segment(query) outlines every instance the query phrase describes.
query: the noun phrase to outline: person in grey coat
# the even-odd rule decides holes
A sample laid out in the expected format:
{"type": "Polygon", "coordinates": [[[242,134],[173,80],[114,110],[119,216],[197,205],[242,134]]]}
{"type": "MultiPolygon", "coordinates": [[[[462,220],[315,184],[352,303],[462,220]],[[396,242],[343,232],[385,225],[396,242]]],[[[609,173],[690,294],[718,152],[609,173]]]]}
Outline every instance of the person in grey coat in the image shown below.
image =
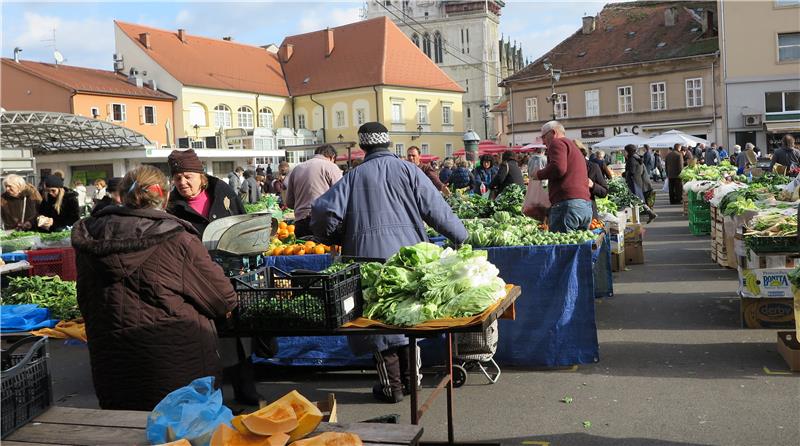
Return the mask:
{"type": "Polygon", "coordinates": [[[240,188],[239,189],[243,202],[253,204],[258,202],[261,197],[261,188],[255,178],[253,170],[249,169],[244,172],[244,179],[240,188]]]}
{"type": "Polygon", "coordinates": [[[228,183],[234,191],[239,191],[242,185],[243,178],[242,178],[244,170],[242,167],[238,166],[233,171],[229,173],[227,177],[228,183]]]}
{"type": "MultiPolygon", "coordinates": [[[[341,244],[343,255],[385,259],[396,253],[400,248],[428,240],[425,228],[425,223],[458,246],[468,237],[467,231],[425,173],[413,164],[404,161],[388,150],[391,144],[387,128],[378,122],[367,122],[358,129],[360,147],[366,152],[363,163],[348,172],[312,205],[311,228],[315,236],[327,243],[341,244]]],[[[412,360],[407,338],[402,335],[351,337],[350,345],[356,353],[374,352],[380,383],[373,387],[373,395],[384,402],[398,403],[408,391],[408,363],[412,360]]]]}

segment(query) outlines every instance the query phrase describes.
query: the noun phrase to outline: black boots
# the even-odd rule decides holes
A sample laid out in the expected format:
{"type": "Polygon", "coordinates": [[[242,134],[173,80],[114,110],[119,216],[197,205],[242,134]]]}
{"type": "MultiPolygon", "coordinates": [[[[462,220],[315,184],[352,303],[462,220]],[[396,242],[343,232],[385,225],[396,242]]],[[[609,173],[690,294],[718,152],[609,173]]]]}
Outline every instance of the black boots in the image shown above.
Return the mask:
{"type": "Polygon", "coordinates": [[[258,406],[263,397],[258,392],[255,385],[255,373],[253,365],[249,360],[245,360],[234,366],[224,369],[224,379],[231,384],[233,388],[235,401],[240,404],[250,406],[258,406]]]}

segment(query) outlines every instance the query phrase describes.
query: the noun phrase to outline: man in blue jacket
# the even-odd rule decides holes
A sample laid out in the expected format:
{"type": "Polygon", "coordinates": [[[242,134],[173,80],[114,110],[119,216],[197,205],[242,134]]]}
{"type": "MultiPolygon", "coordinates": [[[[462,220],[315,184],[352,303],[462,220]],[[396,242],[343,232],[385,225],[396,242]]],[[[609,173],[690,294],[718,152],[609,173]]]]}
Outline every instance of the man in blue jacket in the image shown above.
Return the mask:
{"type": "MultiPolygon", "coordinates": [[[[404,247],[427,241],[425,223],[456,244],[462,243],[468,236],[466,229],[425,174],[413,164],[401,160],[388,149],[391,143],[387,128],[378,122],[367,122],[358,130],[360,146],[366,153],[363,163],[348,172],[312,205],[311,228],[315,236],[329,242],[342,245],[342,255],[386,259],[404,247]]],[[[410,358],[407,338],[402,335],[354,337],[350,344],[356,352],[372,351],[375,356],[380,383],[373,388],[373,394],[380,400],[393,403],[401,401],[409,389],[408,374],[410,358]]]]}

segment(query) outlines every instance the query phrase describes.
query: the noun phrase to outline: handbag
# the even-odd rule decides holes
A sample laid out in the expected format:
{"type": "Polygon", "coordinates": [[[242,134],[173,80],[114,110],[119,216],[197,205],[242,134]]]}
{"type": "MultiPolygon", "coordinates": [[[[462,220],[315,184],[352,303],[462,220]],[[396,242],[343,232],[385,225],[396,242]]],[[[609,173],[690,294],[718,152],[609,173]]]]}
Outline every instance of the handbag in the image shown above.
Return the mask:
{"type": "Polygon", "coordinates": [[[524,215],[542,221],[544,221],[548,214],[551,206],[548,193],[543,186],[542,181],[530,179],[528,185],[522,211],[524,215]]]}

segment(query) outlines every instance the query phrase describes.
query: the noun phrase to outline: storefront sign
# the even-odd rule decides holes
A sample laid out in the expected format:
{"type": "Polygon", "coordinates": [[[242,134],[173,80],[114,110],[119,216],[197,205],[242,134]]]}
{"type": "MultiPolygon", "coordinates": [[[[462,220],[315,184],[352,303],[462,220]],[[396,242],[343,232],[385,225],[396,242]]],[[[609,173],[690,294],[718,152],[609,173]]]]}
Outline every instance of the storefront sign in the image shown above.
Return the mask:
{"type": "Polygon", "coordinates": [[[601,138],[605,137],[605,128],[590,128],[588,129],[581,129],[581,139],[594,138],[601,138]]]}
{"type": "Polygon", "coordinates": [[[632,125],[634,126],[626,127],[620,127],[622,126],[613,127],[613,136],[620,135],[618,134],[625,133],[631,133],[635,135],[639,135],[639,125],[632,125]]]}

